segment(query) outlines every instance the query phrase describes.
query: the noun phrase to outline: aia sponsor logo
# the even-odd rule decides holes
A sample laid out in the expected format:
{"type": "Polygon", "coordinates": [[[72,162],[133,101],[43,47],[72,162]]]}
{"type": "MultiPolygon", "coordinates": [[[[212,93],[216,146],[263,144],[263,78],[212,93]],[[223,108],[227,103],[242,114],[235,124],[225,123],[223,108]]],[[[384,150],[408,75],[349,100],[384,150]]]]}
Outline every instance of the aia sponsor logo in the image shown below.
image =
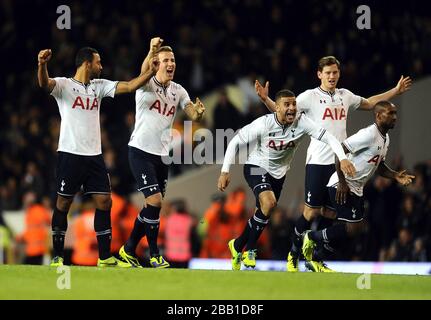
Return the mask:
{"type": "Polygon", "coordinates": [[[346,120],[346,112],[344,108],[336,108],[330,109],[332,108],[326,108],[324,112],[322,120],[330,119],[333,120],[346,120]]]}
{"type": "Polygon", "coordinates": [[[292,141],[291,141],[286,144],[284,144],[284,141],[280,141],[279,145],[278,146],[274,140],[270,140],[268,143],[267,147],[271,148],[277,151],[281,151],[286,149],[289,148],[293,148],[295,147],[295,143],[292,141]]]}
{"type": "Polygon", "coordinates": [[[167,117],[176,115],[175,114],[176,108],[175,106],[168,107],[168,106],[165,102],[164,107],[161,106],[161,102],[158,100],[157,100],[150,106],[149,110],[153,110],[158,112],[158,113],[167,117]]]}
{"type": "Polygon", "coordinates": [[[99,103],[97,98],[92,98],[86,97],[88,98],[82,98],[79,96],[77,96],[72,106],[72,109],[79,108],[80,108],[83,110],[90,110],[90,111],[94,109],[98,110],[99,106],[99,103]]]}

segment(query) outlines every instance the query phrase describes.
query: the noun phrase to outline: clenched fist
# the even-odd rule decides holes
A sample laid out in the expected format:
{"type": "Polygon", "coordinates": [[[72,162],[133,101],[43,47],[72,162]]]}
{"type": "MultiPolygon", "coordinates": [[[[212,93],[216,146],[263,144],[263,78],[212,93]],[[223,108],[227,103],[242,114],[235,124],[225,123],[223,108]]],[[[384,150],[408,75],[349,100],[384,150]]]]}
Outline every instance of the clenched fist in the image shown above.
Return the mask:
{"type": "Polygon", "coordinates": [[[38,63],[44,65],[42,64],[46,64],[50,59],[52,55],[52,53],[51,49],[43,49],[45,50],[41,50],[38,55],[38,63]]]}

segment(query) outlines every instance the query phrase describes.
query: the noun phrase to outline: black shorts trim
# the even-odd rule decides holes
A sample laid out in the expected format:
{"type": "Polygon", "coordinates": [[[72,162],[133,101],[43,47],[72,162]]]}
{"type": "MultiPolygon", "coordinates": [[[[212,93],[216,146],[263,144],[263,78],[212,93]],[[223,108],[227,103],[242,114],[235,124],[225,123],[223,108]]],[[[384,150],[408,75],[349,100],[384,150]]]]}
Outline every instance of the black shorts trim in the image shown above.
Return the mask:
{"type": "Polygon", "coordinates": [[[346,203],[342,204],[338,204],[335,199],[336,195],[336,188],[332,187],[328,187],[328,194],[330,198],[332,205],[335,209],[336,215],[336,219],[342,221],[353,223],[361,222],[364,218],[364,210],[365,212],[364,203],[364,198],[350,192],[347,196],[346,203]]]}
{"type": "Polygon", "coordinates": [[[59,195],[65,197],[73,197],[76,195],[74,194],[70,195],[72,194],[65,194],[58,192],[56,193],[59,195]]]}
{"type": "Polygon", "coordinates": [[[93,194],[111,194],[111,192],[102,192],[94,191],[94,192],[92,191],[90,192],[85,192],[84,195],[93,194]]]}
{"type": "Polygon", "coordinates": [[[355,220],[350,220],[343,218],[337,217],[336,219],[338,220],[347,222],[352,223],[358,223],[364,220],[363,216],[361,219],[355,220]]]}

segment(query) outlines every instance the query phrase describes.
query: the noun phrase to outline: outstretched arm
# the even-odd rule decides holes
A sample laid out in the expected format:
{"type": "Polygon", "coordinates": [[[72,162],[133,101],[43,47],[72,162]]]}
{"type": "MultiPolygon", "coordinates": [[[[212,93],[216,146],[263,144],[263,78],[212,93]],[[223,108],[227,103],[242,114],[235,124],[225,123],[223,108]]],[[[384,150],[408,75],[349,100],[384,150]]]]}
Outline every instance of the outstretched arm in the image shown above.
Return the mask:
{"type": "Polygon", "coordinates": [[[396,180],[400,185],[406,186],[410,184],[415,177],[415,176],[407,174],[405,169],[399,172],[395,171],[388,167],[384,161],[381,161],[377,170],[378,174],[382,176],[387,178],[396,180]]]}
{"type": "Polygon", "coordinates": [[[261,100],[265,105],[271,112],[275,112],[276,110],[276,105],[274,101],[268,96],[269,88],[269,84],[268,80],[265,84],[265,87],[262,86],[258,80],[255,80],[255,89],[257,94],[261,100]]]}
{"type": "Polygon", "coordinates": [[[51,49],[44,49],[39,52],[38,57],[38,83],[40,87],[50,92],[52,91],[56,84],[56,80],[49,78],[47,67],[47,64],[50,59],[52,55],[52,53],[51,49]]]}
{"type": "Polygon", "coordinates": [[[159,62],[156,58],[151,58],[150,61],[150,68],[146,70],[137,77],[129,81],[120,81],[117,86],[116,88],[115,95],[134,92],[138,89],[144,85],[150,80],[152,76],[156,74],[157,70],[158,70],[159,62]]]}
{"type": "Polygon", "coordinates": [[[196,98],[196,102],[195,103],[189,102],[184,109],[184,111],[187,115],[192,121],[197,121],[201,120],[203,116],[205,111],[205,107],[203,103],[201,102],[199,98],[196,98]]]}
{"type": "Polygon", "coordinates": [[[394,96],[402,94],[407,91],[410,90],[412,82],[411,78],[409,77],[404,78],[402,75],[396,86],[393,88],[383,93],[376,95],[373,96],[363,100],[360,106],[360,109],[365,110],[371,110],[377,102],[384,100],[389,100],[393,98],[394,96]]]}

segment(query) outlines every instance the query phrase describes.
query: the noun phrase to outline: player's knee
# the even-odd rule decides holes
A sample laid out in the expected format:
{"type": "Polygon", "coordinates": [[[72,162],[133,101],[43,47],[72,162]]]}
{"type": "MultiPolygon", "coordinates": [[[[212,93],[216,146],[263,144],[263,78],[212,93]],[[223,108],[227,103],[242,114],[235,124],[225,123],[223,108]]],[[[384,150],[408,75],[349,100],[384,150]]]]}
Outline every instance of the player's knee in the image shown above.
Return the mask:
{"type": "Polygon", "coordinates": [[[57,198],[56,205],[57,209],[63,212],[68,212],[70,207],[73,200],[73,198],[72,197],[68,198],[58,195],[57,198]]]}
{"type": "Polygon", "coordinates": [[[162,198],[161,193],[158,193],[150,196],[145,198],[146,204],[152,205],[151,206],[160,208],[162,205],[162,198]]]}
{"type": "Polygon", "coordinates": [[[112,200],[110,195],[98,195],[95,199],[96,207],[101,210],[107,211],[111,209],[112,205],[112,200]]]}
{"type": "Polygon", "coordinates": [[[262,212],[266,215],[269,215],[273,209],[277,206],[277,202],[274,196],[265,196],[260,199],[260,203],[262,212]]]}
{"type": "Polygon", "coordinates": [[[336,217],[336,213],[335,211],[328,208],[322,208],[321,211],[321,215],[326,218],[329,219],[333,219],[333,221],[336,217]]]}
{"type": "Polygon", "coordinates": [[[307,206],[304,206],[304,210],[303,214],[304,218],[308,221],[311,221],[317,217],[321,214],[321,209],[319,208],[311,208],[307,206]]]}
{"type": "Polygon", "coordinates": [[[358,236],[360,234],[365,230],[365,225],[364,221],[359,221],[361,222],[353,223],[347,223],[347,233],[352,237],[358,236]]]}

